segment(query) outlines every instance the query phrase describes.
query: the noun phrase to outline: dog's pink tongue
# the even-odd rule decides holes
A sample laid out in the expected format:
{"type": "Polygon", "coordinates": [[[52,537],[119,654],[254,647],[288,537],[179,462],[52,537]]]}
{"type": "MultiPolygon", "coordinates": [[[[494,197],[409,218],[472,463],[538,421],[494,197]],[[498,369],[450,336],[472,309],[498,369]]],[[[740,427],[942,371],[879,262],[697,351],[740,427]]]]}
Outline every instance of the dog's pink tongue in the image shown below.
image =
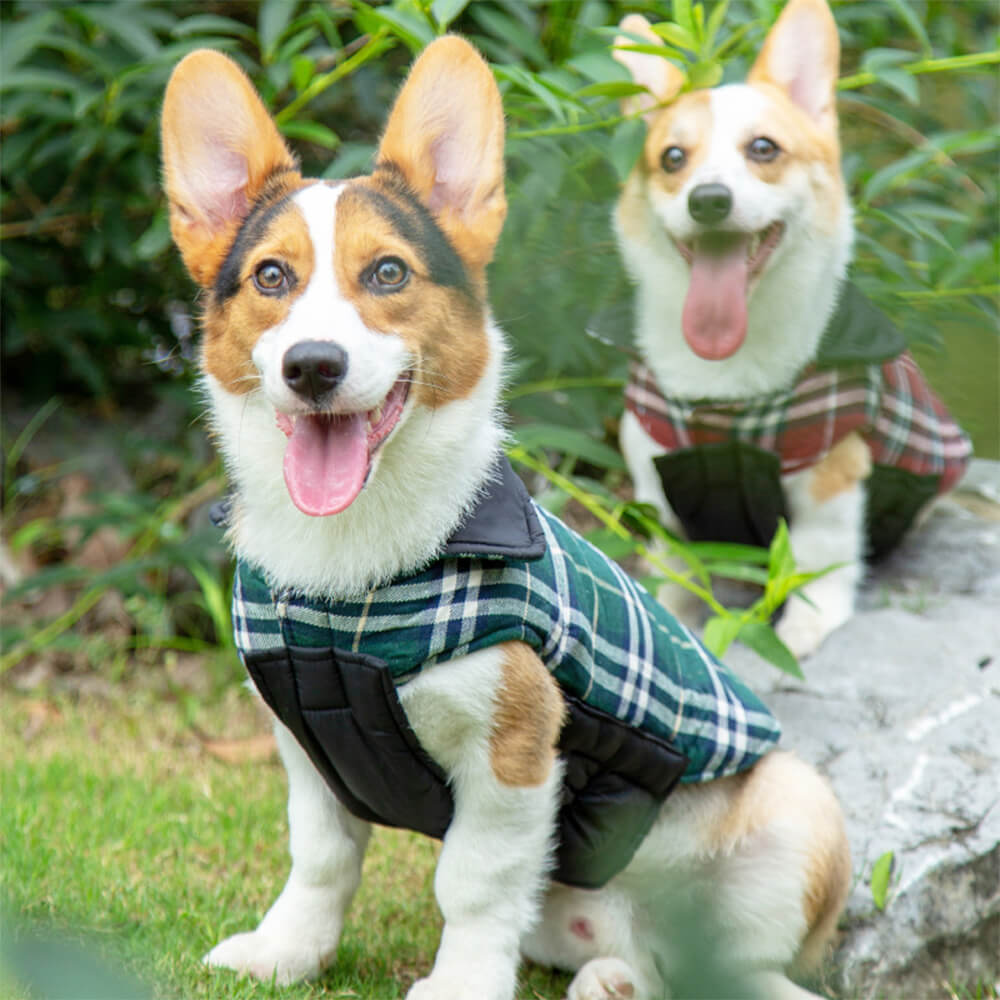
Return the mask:
{"type": "Polygon", "coordinates": [[[284,476],[291,499],[300,510],[311,516],[324,516],[339,513],[351,504],[363,488],[367,474],[369,461],[366,426],[366,417],[364,413],[334,417],[299,417],[293,421],[284,459],[284,476]]]}
{"type": "Polygon", "coordinates": [[[748,265],[746,239],[730,236],[722,240],[700,240],[693,252],[690,283],[682,314],[682,329],[689,346],[699,356],[708,360],[722,360],[734,354],[743,343],[747,330],[748,265]]]}

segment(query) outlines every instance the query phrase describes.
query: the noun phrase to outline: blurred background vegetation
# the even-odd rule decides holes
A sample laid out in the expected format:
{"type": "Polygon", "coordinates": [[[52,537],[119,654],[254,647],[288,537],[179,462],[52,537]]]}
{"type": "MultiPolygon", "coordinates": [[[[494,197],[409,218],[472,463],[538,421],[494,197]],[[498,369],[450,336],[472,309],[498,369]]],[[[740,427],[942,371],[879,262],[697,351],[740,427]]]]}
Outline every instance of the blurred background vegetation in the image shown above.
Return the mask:
{"type": "MultiPolygon", "coordinates": [[[[188,51],[206,45],[229,52],[252,76],[308,173],[338,178],[367,170],[384,116],[414,52],[446,29],[466,34],[491,61],[504,95],[508,124],[509,217],[491,275],[493,309],[512,339],[514,366],[509,400],[520,455],[536,470],[536,485],[555,480],[600,514],[593,538],[618,557],[637,550],[621,462],[615,443],[629,343],[630,297],[609,226],[609,208],[643,141],[642,122],[622,117],[618,101],[634,90],[608,52],[619,19],[637,9],[655,21],[693,86],[741,79],[782,5],[780,0],[626,3],[593,0],[397,0],[391,3],[333,2],[8,2],[0,4],[0,264],[2,280],[4,606],[0,671],[27,684],[96,668],[113,678],[168,657],[203,654],[220,688],[237,675],[228,632],[228,561],[204,508],[225,486],[198,419],[200,404],[191,389],[197,346],[197,297],[171,244],[159,183],[158,110],[170,68],[188,51]]],[[[904,327],[928,375],[975,438],[978,455],[1000,458],[998,299],[998,7],[995,0],[869,0],[833,4],[843,46],[840,106],[846,171],[859,223],[855,280],[904,327]]],[[[560,507],[566,494],[551,484],[547,502],[560,507]]],[[[712,561],[705,554],[693,563],[696,579],[712,561]]]]}

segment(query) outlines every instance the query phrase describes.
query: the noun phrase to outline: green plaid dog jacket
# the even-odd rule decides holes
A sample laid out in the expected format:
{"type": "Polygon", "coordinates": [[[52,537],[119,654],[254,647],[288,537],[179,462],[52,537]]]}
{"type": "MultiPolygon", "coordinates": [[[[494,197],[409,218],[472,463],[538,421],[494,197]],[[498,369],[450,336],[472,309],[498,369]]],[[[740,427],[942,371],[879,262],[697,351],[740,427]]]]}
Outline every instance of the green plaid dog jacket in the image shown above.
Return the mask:
{"type": "Polygon", "coordinates": [[[393,690],[432,666],[512,639],[529,644],[564,690],[569,719],[561,741],[567,776],[555,877],[577,885],[598,886],[627,863],[675,781],[704,782],[745,770],[779,742],[779,724],[754,694],[617,565],[532,500],[504,458],[496,482],[438,560],[418,572],[375,589],[355,601],[318,600],[271,588],[262,574],[241,561],[236,568],[233,610],[237,648],[263,696],[292,730],[350,810],[367,819],[442,836],[451,815],[451,796],[440,797],[444,778],[415,742],[393,690]],[[405,779],[417,791],[408,807],[400,807],[400,789],[381,787],[404,751],[422,764],[421,775],[405,779]],[[359,777],[348,774],[365,754],[382,762],[359,777]],[[376,744],[390,728],[399,736],[388,757],[376,744]],[[375,735],[358,720],[378,704],[375,735]]]}

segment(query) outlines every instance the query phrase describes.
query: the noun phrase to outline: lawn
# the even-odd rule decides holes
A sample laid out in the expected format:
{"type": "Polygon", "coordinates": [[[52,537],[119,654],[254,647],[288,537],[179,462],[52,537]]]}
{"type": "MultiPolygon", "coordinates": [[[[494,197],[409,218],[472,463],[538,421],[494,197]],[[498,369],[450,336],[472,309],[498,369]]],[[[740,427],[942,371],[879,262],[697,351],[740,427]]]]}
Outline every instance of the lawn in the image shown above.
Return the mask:
{"type": "MultiPolygon", "coordinates": [[[[337,963],[315,984],[280,989],[202,967],[198,958],[223,936],[253,927],[281,888],[287,871],[284,770],[266,745],[268,728],[248,693],[237,686],[205,704],[132,683],[127,690],[42,697],[5,692],[0,707],[2,798],[0,841],[7,977],[15,967],[28,969],[36,984],[32,991],[0,979],[0,992],[17,999],[137,996],[148,983],[147,996],[239,1000],[364,997],[385,1000],[404,996],[412,981],[430,969],[441,925],[431,886],[438,845],[421,837],[377,828],[365,864],[365,878],[347,924],[337,963]]],[[[523,974],[519,997],[546,1000],[563,997],[566,979],[534,967],[523,974]]]]}

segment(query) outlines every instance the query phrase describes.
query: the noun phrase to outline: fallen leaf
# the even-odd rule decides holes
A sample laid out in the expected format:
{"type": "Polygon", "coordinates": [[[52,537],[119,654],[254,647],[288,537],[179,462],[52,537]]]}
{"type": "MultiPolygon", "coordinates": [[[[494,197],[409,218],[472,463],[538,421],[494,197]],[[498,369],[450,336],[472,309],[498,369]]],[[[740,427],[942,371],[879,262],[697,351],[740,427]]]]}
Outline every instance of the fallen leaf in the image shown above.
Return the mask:
{"type": "Polygon", "coordinates": [[[207,753],[225,762],[235,764],[267,760],[276,754],[276,745],[273,733],[269,732],[245,739],[225,740],[202,739],[202,745],[207,753]]]}

